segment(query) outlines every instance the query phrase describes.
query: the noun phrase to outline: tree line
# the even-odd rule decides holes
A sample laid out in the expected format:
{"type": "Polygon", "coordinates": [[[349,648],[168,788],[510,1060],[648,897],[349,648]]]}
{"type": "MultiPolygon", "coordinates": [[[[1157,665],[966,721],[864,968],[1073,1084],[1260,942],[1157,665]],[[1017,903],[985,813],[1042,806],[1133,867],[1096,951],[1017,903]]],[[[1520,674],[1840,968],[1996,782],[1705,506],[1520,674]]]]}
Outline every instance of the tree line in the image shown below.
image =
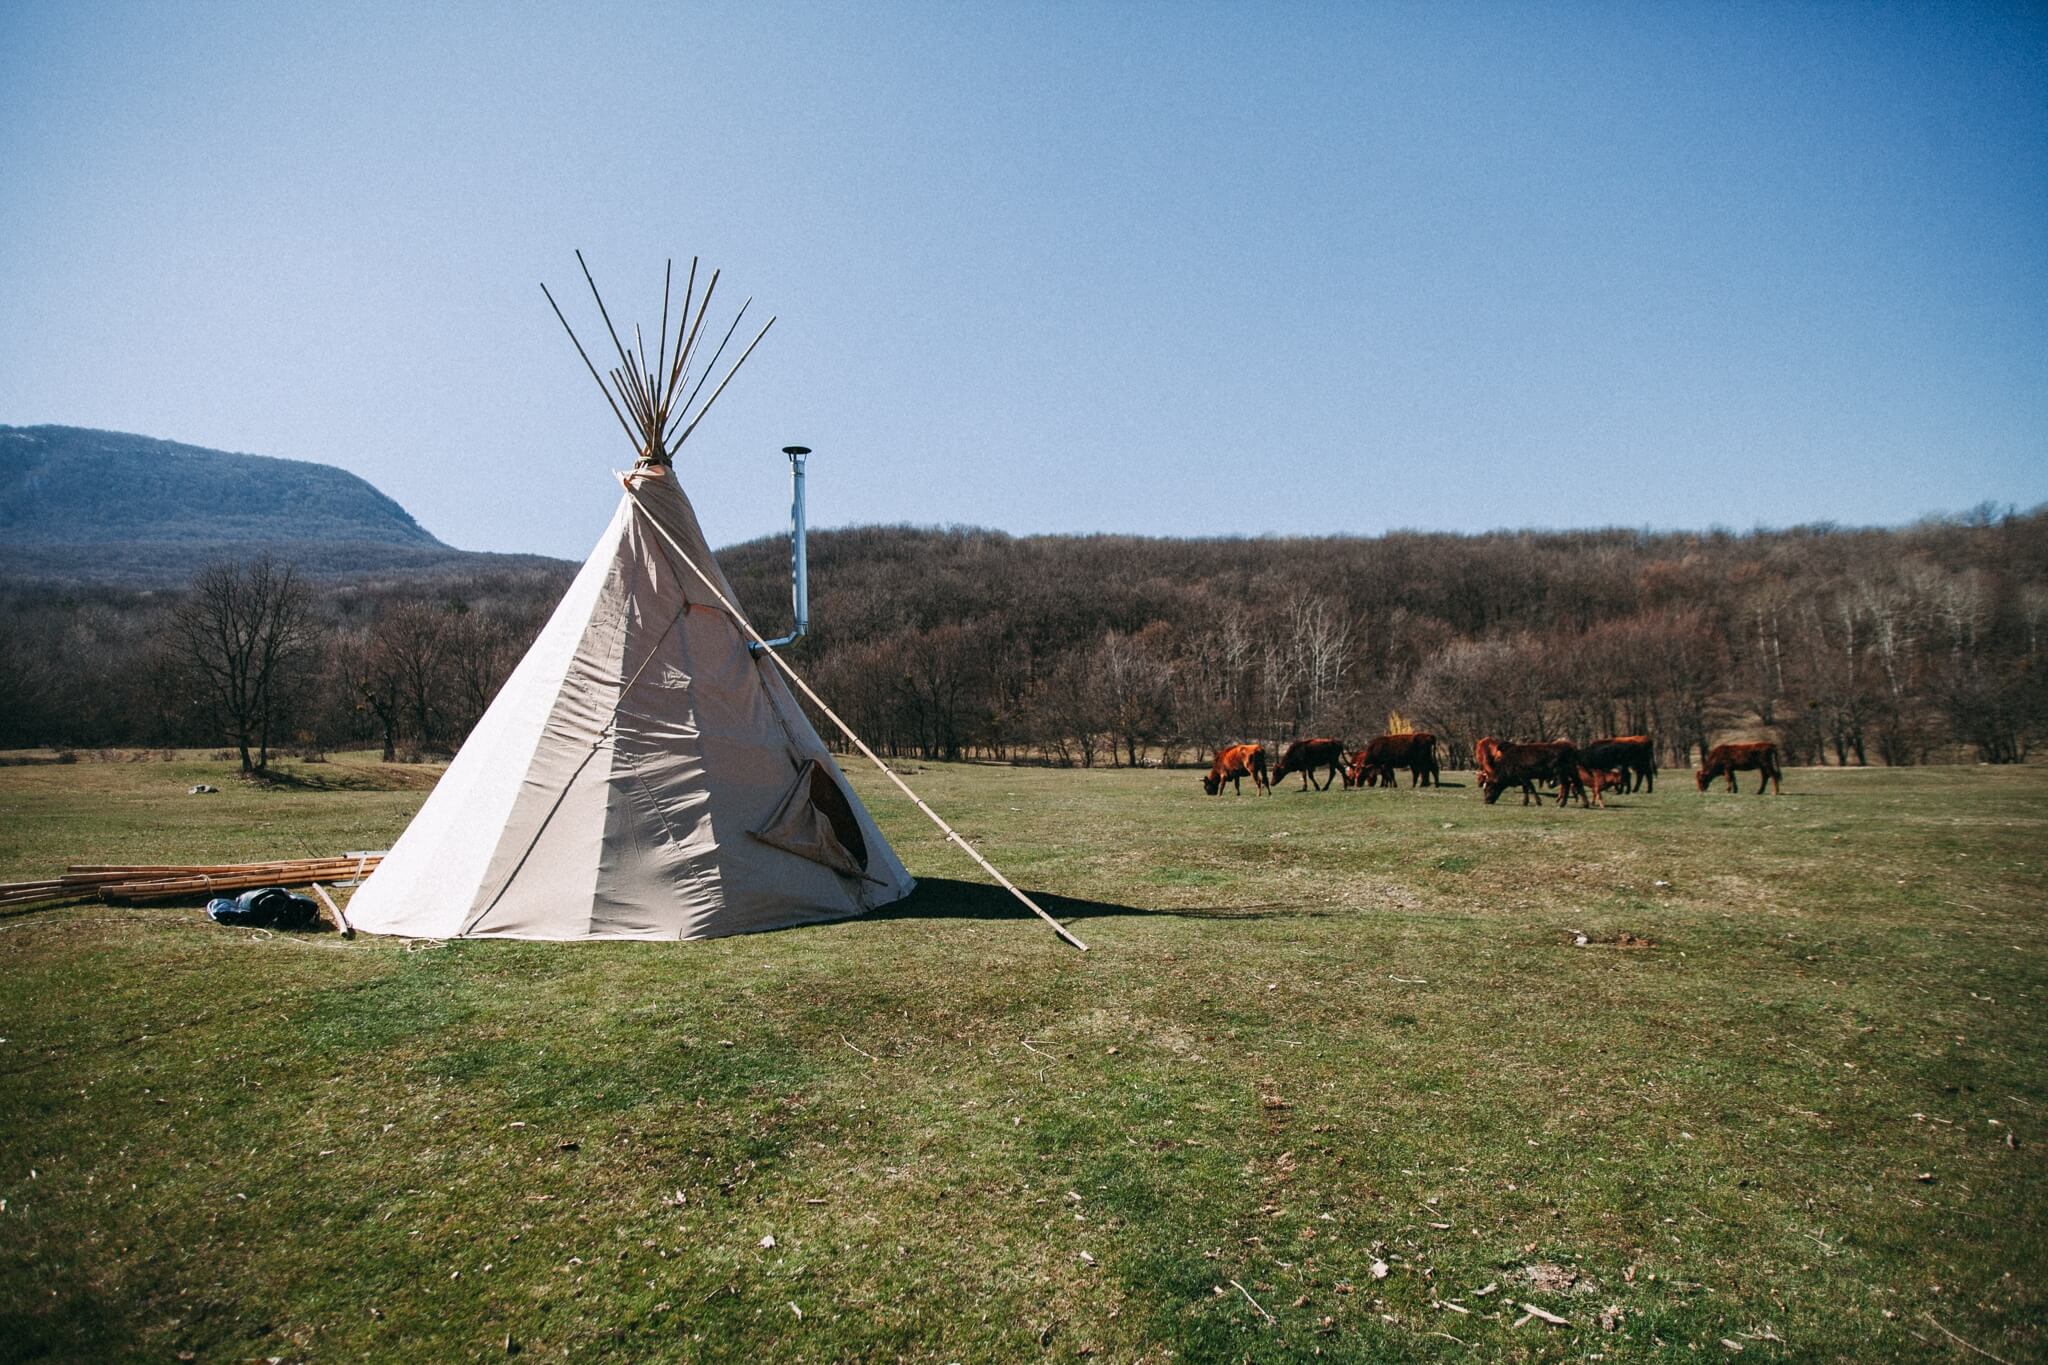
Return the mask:
{"type": "MultiPolygon", "coordinates": [[[[789,656],[875,748],[898,757],[1125,765],[1200,762],[1221,743],[1327,734],[1361,745],[1396,711],[1438,734],[1455,761],[1478,739],[1650,733],[1677,765],[1725,737],[1772,736],[1793,763],[1904,764],[1960,758],[2022,762],[2048,726],[2048,513],[1982,510],[1902,528],[1660,533],[1621,530],[1198,540],[1010,535],[982,530],[863,527],[812,535],[812,632],[789,656]]],[[[373,745],[388,759],[450,752],[470,730],[567,585],[571,566],[353,583],[303,579],[285,562],[212,565],[179,592],[13,590],[0,595],[0,746],[228,745],[254,770],[274,751],[373,745]]],[[[744,610],[772,636],[789,618],[787,543],[771,536],[720,553],[744,610]]]]}

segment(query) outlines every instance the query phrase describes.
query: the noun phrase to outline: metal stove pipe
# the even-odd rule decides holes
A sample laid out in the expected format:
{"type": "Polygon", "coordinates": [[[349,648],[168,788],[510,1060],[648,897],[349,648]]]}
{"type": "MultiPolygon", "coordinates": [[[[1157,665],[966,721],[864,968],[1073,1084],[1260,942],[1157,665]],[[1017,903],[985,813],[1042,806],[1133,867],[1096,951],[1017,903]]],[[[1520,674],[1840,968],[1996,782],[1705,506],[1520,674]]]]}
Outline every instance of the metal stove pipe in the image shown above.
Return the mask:
{"type": "MultiPolygon", "coordinates": [[[[782,449],[790,461],[792,473],[792,501],[791,516],[793,629],[790,633],[766,644],[779,648],[796,641],[807,633],[809,621],[805,490],[805,459],[811,452],[810,448],[793,445],[782,449]]],[[[763,646],[750,642],[749,651],[758,654],[763,646]]]]}

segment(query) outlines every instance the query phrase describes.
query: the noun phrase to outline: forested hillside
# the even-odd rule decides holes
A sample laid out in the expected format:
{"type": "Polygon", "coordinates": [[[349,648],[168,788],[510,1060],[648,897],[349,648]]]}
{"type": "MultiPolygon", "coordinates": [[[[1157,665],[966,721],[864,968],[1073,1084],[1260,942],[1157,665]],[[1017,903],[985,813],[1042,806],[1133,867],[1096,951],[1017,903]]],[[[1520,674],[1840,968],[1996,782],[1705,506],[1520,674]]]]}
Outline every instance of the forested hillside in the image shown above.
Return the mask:
{"type": "MultiPolygon", "coordinates": [[[[1754,533],[1656,534],[1621,531],[1255,540],[1023,537],[983,531],[867,527],[812,536],[813,632],[789,656],[875,746],[893,754],[1094,764],[1195,761],[1220,742],[1323,733],[1362,743],[1397,710],[1465,754],[1474,738],[1653,733],[1672,762],[1719,738],[1771,734],[1796,762],[2019,761],[2048,729],[2048,509],[2002,515],[1989,510],[1892,531],[1819,527],[1754,533]]],[[[400,755],[457,745],[567,583],[568,565],[310,590],[305,640],[293,663],[278,730],[308,747],[377,742],[400,755]]],[[[17,591],[0,601],[9,622],[0,662],[0,744],[219,743],[217,716],[195,695],[175,643],[178,595],[17,591]]],[[[788,547],[774,537],[726,549],[719,558],[764,634],[788,627],[788,547]]]]}

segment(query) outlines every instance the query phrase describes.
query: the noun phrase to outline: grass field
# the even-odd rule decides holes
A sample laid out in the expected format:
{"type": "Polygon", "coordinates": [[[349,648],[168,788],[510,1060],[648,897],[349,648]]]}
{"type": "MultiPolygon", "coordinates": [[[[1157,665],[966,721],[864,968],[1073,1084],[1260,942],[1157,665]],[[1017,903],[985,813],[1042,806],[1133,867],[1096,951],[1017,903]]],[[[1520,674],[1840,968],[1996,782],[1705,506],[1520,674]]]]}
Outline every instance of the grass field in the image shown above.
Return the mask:
{"type": "MultiPolygon", "coordinates": [[[[10,1358],[962,1360],[2041,1359],[2048,1354],[2047,1047],[2048,770],[1793,771],[1782,798],[1696,794],[1687,775],[1605,812],[1484,806],[1473,789],[1202,798],[1194,773],[930,766],[912,780],[966,835],[1094,946],[1083,957],[975,878],[906,803],[852,774],[923,889],[871,920],[702,944],[552,945],[277,936],[212,927],[196,908],[66,908],[0,918],[0,1355],[10,1358]]],[[[423,796],[423,773],[349,759],[258,789],[204,760],[0,768],[0,878],[50,874],[67,862],[248,860],[387,845],[423,796]]]]}

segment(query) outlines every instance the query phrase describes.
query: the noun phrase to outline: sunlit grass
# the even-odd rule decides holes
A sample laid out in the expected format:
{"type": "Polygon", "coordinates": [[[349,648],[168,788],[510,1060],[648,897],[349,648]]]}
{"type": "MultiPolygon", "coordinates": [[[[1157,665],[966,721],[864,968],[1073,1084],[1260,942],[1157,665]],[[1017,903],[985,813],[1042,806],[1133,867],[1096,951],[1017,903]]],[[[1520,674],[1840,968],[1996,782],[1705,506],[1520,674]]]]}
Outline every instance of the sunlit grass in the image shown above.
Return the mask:
{"type": "MultiPolygon", "coordinates": [[[[1942,1328],[2012,1361],[2043,1353],[2042,1013],[2048,772],[1972,770],[1791,774],[1784,798],[1700,796],[1683,783],[1601,813],[1483,806],[1471,788],[1203,798],[1192,773],[930,766],[910,778],[951,821],[1094,946],[1079,956],[1010,902],[883,785],[852,775],[925,889],[912,903],[873,919],[695,945],[416,944],[226,931],[183,909],[76,908],[0,918],[0,1354],[436,1358],[612,1354],[627,1359],[925,1360],[1671,1357],[1886,1358],[1954,1351],[1942,1328]],[[1570,1322],[1515,1326],[1529,1302],[1570,1322]]],[[[0,768],[0,876],[46,875],[68,861],[197,860],[328,853],[387,844],[422,797],[352,759],[323,787],[246,787],[208,761],[0,768]]]]}

